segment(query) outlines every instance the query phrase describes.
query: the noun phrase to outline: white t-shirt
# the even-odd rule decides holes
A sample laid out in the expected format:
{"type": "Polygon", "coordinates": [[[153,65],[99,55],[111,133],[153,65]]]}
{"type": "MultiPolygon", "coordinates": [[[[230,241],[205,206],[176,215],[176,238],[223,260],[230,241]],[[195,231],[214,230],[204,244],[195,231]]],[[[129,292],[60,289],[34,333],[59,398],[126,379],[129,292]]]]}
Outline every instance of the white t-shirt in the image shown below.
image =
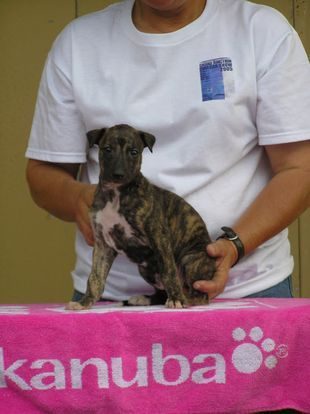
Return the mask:
{"type": "MultiPolygon", "coordinates": [[[[307,57],[296,32],[278,12],[268,7],[241,0],[208,0],[203,14],[189,25],[173,33],[161,34],[140,33],[133,24],[131,17],[133,0],[127,0],[103,10],[77,19],[70,23],[57,38],[49,54],[41,81],[31,135],[26,155],[30,158],[60,163],[84,163],[81,179],[85,182],[97,183],[99,174],[97,148],[92,148],[89,152],[85,133],[91,129],[125,123],[154,134],[157,140],[152,154],[145,150],[142,169],[145,176],[156,184],[173,191],[186,198],[203,216],[213,240],[221,234],[220,226],[232,226],[265,185],[271,177],[271,171],[262,146],[310,139],[310,71],[307,57]]],[[[227,287],[221,297],[233,298],[245,296],[270,287],[282,281],[292,272],[293,264],[286,230],[265,243],[242,260],[231,271],[227,287]]],[[[108,278],[104,298],[123,300],[135,294],[154,292],[138,274],[137,267],[122,256],[118,256],[108,278]]],[[[81,234],[77,232],[76,246],[77,260],[73,275],[74,287],[81,292],[85,292],[92,259],[92,249],[87,246],[81,234]]]]}

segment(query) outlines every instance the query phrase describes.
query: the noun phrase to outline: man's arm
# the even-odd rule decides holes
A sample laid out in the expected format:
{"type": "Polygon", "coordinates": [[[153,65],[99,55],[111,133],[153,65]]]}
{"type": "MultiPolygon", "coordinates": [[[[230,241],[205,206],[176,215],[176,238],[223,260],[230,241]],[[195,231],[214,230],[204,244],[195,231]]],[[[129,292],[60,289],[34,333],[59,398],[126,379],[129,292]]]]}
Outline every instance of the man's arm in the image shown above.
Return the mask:
{"type": "MultiPolygon", "coordinates": [[[[270,181],[233,227],[245,246],[245,254],[249,253],[266,241],[280,232],[295,220],[310,204],[310,141],[301,141],[301,142],[273,145],[265,147],[274,175],[270,181]]],[[[218,269],[213,280],[209,282],[205,281],[198,282],[200,286],[195,285],[196,288],[204,292],[208,292],[211,298],[216,296],[223,291],[228,279],[228,272],[235,262],[237,257],[237,252],[233,243],[225,239],[221,239],[208,246],[208,253],[218,259],[218,269]]]]}
{"type": "Polygon", "coordinates": [[[93,245],[93,236],[88,215],[88,210],[92,202],[94,194],[95,186],[79,182],[76,178],[79,170],[79,164],[59,164],[51,163],[35,160],[29,160],[27,165],[26,174],[27,180],[32,197],[36,204],[58,218],[67,221],[75,221],[83,234],[88,244],[93,245]]]}

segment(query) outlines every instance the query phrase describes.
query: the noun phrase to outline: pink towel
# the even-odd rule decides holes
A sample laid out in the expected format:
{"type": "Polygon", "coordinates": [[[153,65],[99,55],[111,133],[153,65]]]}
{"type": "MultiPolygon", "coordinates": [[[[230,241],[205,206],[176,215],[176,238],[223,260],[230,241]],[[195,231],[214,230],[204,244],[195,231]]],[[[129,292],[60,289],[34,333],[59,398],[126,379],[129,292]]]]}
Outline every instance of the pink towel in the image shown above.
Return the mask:
{"type": "Polygon", "coordinates": [[[291,408],[310,414],[310,299],[245,299],[240,300],[215,300],[209,306],[180,310],[167,310],[163,307],[131,308],[120,308],[99,304],[91,310],[77,313],[64,311],[64,305],[0,305],[0,413],[11,414],[73,413],[134,414],[170,414],[247,413],[291,408]]]}

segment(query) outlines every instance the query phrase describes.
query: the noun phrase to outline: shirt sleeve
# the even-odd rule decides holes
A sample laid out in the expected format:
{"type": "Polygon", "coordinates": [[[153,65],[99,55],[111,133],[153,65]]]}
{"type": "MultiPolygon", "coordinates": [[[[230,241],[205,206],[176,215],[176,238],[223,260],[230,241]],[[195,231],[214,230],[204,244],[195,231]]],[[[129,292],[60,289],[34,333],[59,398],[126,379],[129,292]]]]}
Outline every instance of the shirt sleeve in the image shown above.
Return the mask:
{"type": "Polygon", "coordinates": [[[72,46],[71,45],[71,29],[69,24],[57,38],[47,58],[41,79],[30,137],[26,153],[26,157],[50,162],[73,163],[82,163],[86,162],[86,150],[87,146],[85,126],[81,114],[78,109],[75,102],[71,79],[72,46]]]}
{"type": "MultiPolygon", "coordinates": [[[[257,92],[258,96],[256,120],[260,145],[267,145],[305,140],[310,139],[310,67],[308,58],[297,33],[281,15],[274,14],[270,22],[266,21],[267,33],[260,37],[257,49],[257,92]]],[[[259,29],[262,33],[262,25],[259,29]]]]}

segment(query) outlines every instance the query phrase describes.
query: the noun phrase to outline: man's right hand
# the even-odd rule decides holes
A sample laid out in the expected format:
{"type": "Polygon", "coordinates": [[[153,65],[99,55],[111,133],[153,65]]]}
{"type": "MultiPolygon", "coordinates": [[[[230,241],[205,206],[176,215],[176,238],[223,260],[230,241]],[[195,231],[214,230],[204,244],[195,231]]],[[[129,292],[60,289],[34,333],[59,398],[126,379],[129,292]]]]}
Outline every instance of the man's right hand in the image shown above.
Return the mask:
{"type": "Polygon", "coordinates": [[[94,243],[94,237],[93,232],[90,221],[89,213],[89,209],[93,202],[96,185],[89,185],[85,184],[81,190],[78,196],[76,206],[75,216],[75,220],[88,245],[93,247],[94,243]]]}
{"type": "Polygon", "coordinates": [[[77,179],[80,164],[63,164],[29,159],[26,172],[29,188],[33,199],[37,205],[59,219],[71,222],[76,222],[86,241],[90,246],[94,246],[94,239],[89,216],[89,209],[93,201],[96,186],[79,182],[77,179]]]}

